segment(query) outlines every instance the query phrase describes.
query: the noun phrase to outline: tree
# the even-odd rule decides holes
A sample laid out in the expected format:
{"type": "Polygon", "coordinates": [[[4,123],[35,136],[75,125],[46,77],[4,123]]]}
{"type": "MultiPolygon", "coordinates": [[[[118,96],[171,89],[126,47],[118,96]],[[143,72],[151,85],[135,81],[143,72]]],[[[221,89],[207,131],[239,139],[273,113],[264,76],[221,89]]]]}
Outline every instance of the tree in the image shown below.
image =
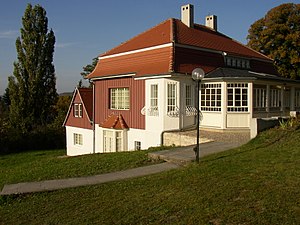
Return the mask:
{"type": "MultiPolygon", "coordinates": [[[[83,68],[83,72],[80,73],[84,80],[86,77],[86,76],[90,74],[95,68],[97,64],[99,59],[97,58],[99,57],[94,57],[96,58],[93,58],[92,64],[89,64],[84,67],[83,68]]],[[[79,87],[84,87],[82,79],[80,79],[77,86],[77,87],[81,88],[79,87]]],[[[92,83],[90,83],[89,87],[93,86],[92,85],[92,83]]]]}
{"type": "Polygon", "coordinates": [[[51,119],[52,110],[57,100],[56,84],[55,69],[53,63],[53,59],[55,40],[54,32],[52,30],[48,31],[48,21],[45,9],[38,5],[33,7],[29,3],[22,18],[22,23],[23,27],[20,30],[21,36],[16,39],[17,60],[14,64],[14,69],[13,76],[10,76],[8,85],[10,102],[10,121],[13,126],[20,129],[24,132],[31,130],[35,127],[49,123],[51,119]]]}
{"type": "Polygon", "coordinates": [[[95,68],[98,62],[98,57],[94,57],[96,58],[93,58],[92,64],[89,64],[84,67],[83,68],[83,72],[81,72],[82,77],[84,78],[92,72],[95,68]]]}
{"type": "Polygon", "coordinates": [[[266,17],[260,19],[251,25],[247,38],[248,40],[248,46],[264,54],[273,59],[279,73],[284,77],[296,79],[300,79],[300,4],[286,3],[288,4],[283,4],[270,10],[265,16],[266,17]]]}

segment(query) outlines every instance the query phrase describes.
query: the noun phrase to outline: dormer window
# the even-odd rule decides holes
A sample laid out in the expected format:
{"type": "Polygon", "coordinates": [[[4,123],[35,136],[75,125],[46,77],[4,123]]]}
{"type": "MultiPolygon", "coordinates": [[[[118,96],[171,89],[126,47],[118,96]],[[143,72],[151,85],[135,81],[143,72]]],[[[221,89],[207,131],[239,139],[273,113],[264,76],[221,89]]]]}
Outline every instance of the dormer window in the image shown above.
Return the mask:
{"type": "Polygon", "coordinates": [[[231,67],[245,69],[250,69],[250,61],[247,59],[242,58],[234,57],[229,56],[228,58],[226,55],[225,62],[226,66],[231,67]]]}
{"type": "Polygon", "coordinates": [[[75,103],[74,106],[74,117],[82,118],[82,104],[79,103],[75,103]]]}

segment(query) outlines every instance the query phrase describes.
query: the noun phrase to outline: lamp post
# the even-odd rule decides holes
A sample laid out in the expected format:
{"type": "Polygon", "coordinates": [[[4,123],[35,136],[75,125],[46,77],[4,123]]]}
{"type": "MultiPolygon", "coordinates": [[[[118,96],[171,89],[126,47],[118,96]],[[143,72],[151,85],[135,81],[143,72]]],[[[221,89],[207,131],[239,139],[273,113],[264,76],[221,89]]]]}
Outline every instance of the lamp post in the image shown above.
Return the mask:
{"type": "Polygon", "coordinates": [[[199,103],[200,98],[199,94],[200,90],[200,84],[205,75],[205,72],[200,68],[195,68],[192,72],[192,79],[197,82],[197,97],[196,101],[197,119],[197,137],[196,154],[196,162],[199,163],[200,155],[200,147],[199,143],[200,137],[200,114],[199,103]]]}

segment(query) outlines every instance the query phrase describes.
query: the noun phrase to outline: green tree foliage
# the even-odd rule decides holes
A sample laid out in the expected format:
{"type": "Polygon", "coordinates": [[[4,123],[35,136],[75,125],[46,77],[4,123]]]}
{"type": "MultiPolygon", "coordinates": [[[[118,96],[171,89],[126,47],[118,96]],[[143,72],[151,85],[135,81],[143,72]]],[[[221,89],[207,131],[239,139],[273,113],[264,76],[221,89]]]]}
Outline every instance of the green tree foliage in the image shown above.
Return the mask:
{"type": "Polygon", "coordinates": [[[16,39],[17,60],[14,64],[14,69],[13,76],[9,77],[9,96],[11,105],[10,106],[10,121],[12,126],[20,129],[24,132],[29,131],[36,127],[47,124],[53,119],[52,116],[53,108],[57,100],[56,84],[55,69],[53,63],[53,59],[55,40],[54,32],[52,30],[48,31],[48,21],[45,9],[38,5],[33,7],[29,3],[22,19],[21,36],[16,39]]]}
{"type": "Polygon", "coordinates": [[[81,72],[81,76],[84,78],[92,72],[95,68],[98,62],[98,57],[94,57],[96,58],[93,58],[92,64],[89,64],[84,67],[83,68],[83,72],[81,72]]]}
{"type": "MultiPolygon", "coordinates": [[[[95,59],[94,57],[92,63],[87,65],[84,67],[83,68],[83,72],[80,73],[84,80],[86,77],[86,76],[90,74],[95,68],[97,64],[99,59],[97,58],[99,57],[95,57],[95,59]]],[[[82,80],[82,79],[78,82],[77,87],[79,88],[84,87],[82,80]]],[[[90,83],[89,87],[93,86],[92,85],[92,83],[90,83]]]]}
{"type": "Polygon", "coordinates": [[[266,17],[260,19],[251,25],[247,39],[248,39],[248,46],[268,56],[273,59],[281,75],[288,78],[300,79],[300,4],[286,3],[288,4],[283,4],[270,10],[265,16],[266,17]]]}
{"type": "Polygon", "coordinates": [[[64,130],[62,126],[67,114],[72,98],[71,96],[60,96],[59,95],[58,100],[54,108],[55,114],[56,114],[55,119],[51,125],[49,126],[57,129],[60,128],[64,130]]]}

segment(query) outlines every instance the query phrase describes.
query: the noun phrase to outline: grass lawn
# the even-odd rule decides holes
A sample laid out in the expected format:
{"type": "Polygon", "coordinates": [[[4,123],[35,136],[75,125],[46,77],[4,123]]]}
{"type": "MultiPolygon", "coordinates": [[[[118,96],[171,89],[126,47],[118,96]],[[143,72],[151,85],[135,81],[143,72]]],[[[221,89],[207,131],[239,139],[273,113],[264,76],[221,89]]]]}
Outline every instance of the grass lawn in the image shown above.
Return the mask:
{"type": "MultiPolygon", "coordinates": [[[[214,225],[229,224],[281,224],[300,224],[300,130],[293,131],[276,129],[262,133],[259,137],[242,147],[203,158],[200,164],[190,164],[189,166],[155,175],[87,187],[83,187],[50,192],[4,197],[0,198],[0,224],[210,224],[214,225]]],[[[32,169],[23,166],[28,172],[32,169]]]]}
{"type": "Polygon", "coordinates": [[[49,151],[36,151],[23,153],[4,155],[0,155],[0,189],[2,189],[5,184],[9,184],[23,182],[36,181],[83,176],[87,176],[104,173],[118,171],[126,169],[148,165],[155,163],[148,159],[147,154],[150,151],[140,151],[105,154],[99,154],[87,155],[76,157],[65,157],[66,151],[64,150],[55,150],[49,151]]]}

